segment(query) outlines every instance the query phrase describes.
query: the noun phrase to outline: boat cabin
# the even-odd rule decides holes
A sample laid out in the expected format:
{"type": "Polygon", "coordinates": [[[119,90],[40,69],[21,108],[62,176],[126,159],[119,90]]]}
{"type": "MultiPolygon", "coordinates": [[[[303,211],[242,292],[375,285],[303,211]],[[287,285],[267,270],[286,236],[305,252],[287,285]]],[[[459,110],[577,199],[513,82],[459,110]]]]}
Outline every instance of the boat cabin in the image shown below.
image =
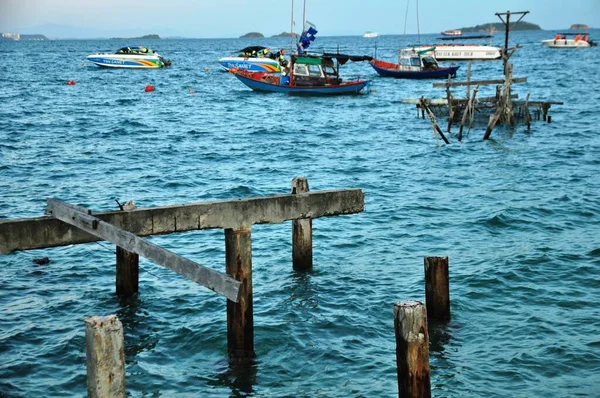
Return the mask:
{"type": "Polygon", "coordinates": [[[405,54],[401,54],[399,60],[399,69],[405,71],[422,71],[435,70],[440,69],[437,60],[433,56],[429,55],[421,55],[416,52],[413,53],[405,54]]]}
{"type": "Polygon", "coordinates": [[[291,66],[290,78],[294,85],[299,86],[316,86],[335,85],[339,84],[343,81],[339,76],[339,63],[335,62],[333,58],[321,56],[292,56],[290,64],[291,66]]]}

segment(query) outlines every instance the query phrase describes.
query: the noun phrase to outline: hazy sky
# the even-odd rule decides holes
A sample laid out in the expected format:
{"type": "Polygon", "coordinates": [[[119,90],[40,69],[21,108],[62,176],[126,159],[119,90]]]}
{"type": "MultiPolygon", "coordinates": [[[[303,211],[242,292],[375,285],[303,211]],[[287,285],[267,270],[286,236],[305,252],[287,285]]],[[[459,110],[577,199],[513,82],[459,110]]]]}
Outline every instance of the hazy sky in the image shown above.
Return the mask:
{"type": "MultiPolygon", "coordinates": [[[[268,36],[290,30],[292,0],[0,0],[0,32],[39,33],[57,37],[68,34],[72,37],[105,37],[135,35],[155,33],[163,36],[177,36],[207,38],[237,37],[251,31],[256,31],[268,36]],[[61,27],[51,25],[66,25],[61,27]]],[[[417,2],[419,7],[419,29],[421,33],[436,33],[445,30],[491,22],[499,22],[494,12],[519,11],[531,11],[523,20],[535,23],[548,30],[568,28],[571,24],[582,23],[594,28],[600,28],[600,0],[342,0],[306,0],[306,18],[316,25],[321,35],[359,35],[367,31],[375,31],[381,34],[403,34],[405,29],[405,15],[409,1],[407,33],[417,33],[417,2]]],[[[295,32],[300,31],[303,0],[294,0],[295,32]]]]}

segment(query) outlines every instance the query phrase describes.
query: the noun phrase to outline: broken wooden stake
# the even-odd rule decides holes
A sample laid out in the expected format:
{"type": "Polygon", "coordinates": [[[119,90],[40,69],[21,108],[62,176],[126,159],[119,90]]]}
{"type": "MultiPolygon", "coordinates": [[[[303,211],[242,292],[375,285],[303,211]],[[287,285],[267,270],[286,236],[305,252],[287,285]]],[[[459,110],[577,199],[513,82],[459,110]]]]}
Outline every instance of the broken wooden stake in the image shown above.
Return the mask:
{"type": "Polygon", "coordinates": [[[424,257],[426,303],[428,320],[445,321],[450,319],[449,277],[448,257],[424,257]]]}
{"type": "Polygon", "coordinates": [[[416,301],[409,301],[401,303],[396,303],[394,307],[394,319],[396,342],[397,376],[399,397],[422,398],[431,397],[429,354],[429,341],[426,310],[422,302],[416,301]]]}
{"type": "MultiPolygon", "coordinates": [[[[313,265],[312,234],[312,221],[311,217],[306,219],[297,219],[292,221],[292,251],[293,269],[297,270],[306,271],[311,270],[313,265]]],[[[297,177],[292,180],[292,194],[300,194],[309,192],[309,187],[307,179],[303,177],[297,177]]]]}
{"type": "Polygon", "coordinates": [[[99,398],[125,397],[125,371],[123,327],[118,318],[113,315],[103,317],[95,316],[85,318],[86,329],[85,333],[86,347],[87,381],[88,397],[99,398]]]}

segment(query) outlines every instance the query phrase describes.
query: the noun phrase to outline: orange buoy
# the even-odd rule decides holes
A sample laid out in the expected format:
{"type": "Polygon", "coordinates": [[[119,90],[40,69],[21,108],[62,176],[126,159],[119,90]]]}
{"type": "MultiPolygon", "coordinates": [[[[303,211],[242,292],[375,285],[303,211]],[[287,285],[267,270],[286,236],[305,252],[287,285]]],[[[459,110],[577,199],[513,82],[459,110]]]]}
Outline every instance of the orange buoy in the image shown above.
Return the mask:
{"type": "Polygon", "coordinates": [[[147,85],[145,88],[145,92],[150,92],[154,91],[154,87],[151,85],[147,85]]]}
{"type": "Polygon", "coordinates": [[[67,85],[75,85],[75,81],[73,80],[69,80],[67,83],[67,85]]]}

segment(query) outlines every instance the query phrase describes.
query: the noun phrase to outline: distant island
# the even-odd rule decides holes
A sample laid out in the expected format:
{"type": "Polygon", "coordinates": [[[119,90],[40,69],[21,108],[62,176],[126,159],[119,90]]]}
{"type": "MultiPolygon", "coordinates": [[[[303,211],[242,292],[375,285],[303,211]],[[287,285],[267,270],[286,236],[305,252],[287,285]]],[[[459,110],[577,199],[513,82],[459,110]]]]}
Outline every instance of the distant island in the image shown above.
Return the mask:
{"type": "Polygon", "coordinates": [[[245,34],[241,36],[239,37],[241,38],[264,38],[264,36],[262,33],[256,32],[250,32],[245,34]]]}
{"type": "Polygon", "coordinates": [[[282,33],[270,36],[274,38],[284,37],[288,37],[292,36],[295,37],[299,36],[297,34],[292,32],[293,33],[287,32],[282,32],[282,33]]]}
{"type": "MultiPolygon", "coordinates": [[[[500,22],[496,23],[490,23],[479,25],[472,27],[465,27],[461,28],[462,32],[466,32],[470,33],[477,32],[489,32],[493,29],[497,31],[505,31],[505,25],[500,22]]],[[[527,22],[521,21],[516,24],[510,26],[511,31],[527,31],[542,30],[539,25],[527,22]]]]}
{"type": "Polygon", "coordinates": [[[134,37],[126,38],[114,37],[109,40],[150,40],[161,39],[159,35],[157,34],[148,34],[150,35],[146,35],[139,37],[134,37]]]}
{"type": "Polygon", "coordinates": [[[2,33],[0,40],[26,41],[31,40],[40,41],[45,40],[49,40],[47,37],[41,34],[29,34],[9,33],[2,33]]]}
{"type": "Polygon", "coordinates": [[[589,25],[583,24],[573,24],[572,26],[571,24],[570,30],[579,30],[588,31],[589,29],[589,25]]]}

